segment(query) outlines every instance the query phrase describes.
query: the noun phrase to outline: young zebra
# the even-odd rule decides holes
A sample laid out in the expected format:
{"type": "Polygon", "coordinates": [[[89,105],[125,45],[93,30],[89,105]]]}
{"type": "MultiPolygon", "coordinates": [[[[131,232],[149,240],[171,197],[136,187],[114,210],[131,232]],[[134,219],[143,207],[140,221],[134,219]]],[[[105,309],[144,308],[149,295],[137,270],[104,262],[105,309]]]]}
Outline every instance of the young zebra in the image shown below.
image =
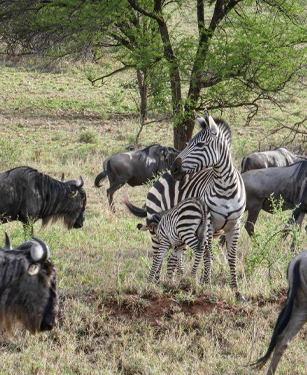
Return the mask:
{"type": "MultiPolygon", "coordinates": [[[[231,278],[230,285],[236,292],[237,299],[242,299],[238,289],[236,270],[236,251],[238,242],[241,220],[244,213],[246,200],[244,184],[240,174],[233,164],[231,154],[231,130],[225,121],[221,119],[215,120],[206,113],[204,119],[196,114],[196,118],[203,130],[197,133],[175,160],[171,172],[165,173],[153,186],[148,193],[146,203],[146,211],[131,204],[126,196],[125,204],[135,216],[146,217],[148,221],[153,214],[172,208],[179,202],[188,197],[200,197],[206,204],[210,212],[214,234],[222,230],[225,234],[231,278]]],[[[152,235],[152,248],[158,248],[159,244],[152,235]]]]}
{"type": "MultiPolygon", "coordinates": [[[[154,234],[159,245],[158,250],[155,246],[153,249],[153,264],[148,278],[148,282],[152,282],[158,270],[160,270],[163,259],[169,249],[173,249],[173,254],[176,253],[175,257],[179,262],[179,268],[182,272],[182,266],[181,261],[182,257],[183,245],[189,246],[195,253],[195,260],[190,275],[195,276],[198,267],[203,254],[206,264],[211,264],[206,268],[211,271],[212,253],[212,239],[213,231],[210,222],[210,214],[206,205],[201,199],[191,197],[181,202],[173,208],[167,211],[157,213],[148,221],[146,225],[138,224],[137,228],[142,231],[150,230],[154,234]]],[[[167,277],[171,278],[173,269],[168,267],[167,277]]],[[[206,275],[207,280],[211,275],[206,275]]]]}

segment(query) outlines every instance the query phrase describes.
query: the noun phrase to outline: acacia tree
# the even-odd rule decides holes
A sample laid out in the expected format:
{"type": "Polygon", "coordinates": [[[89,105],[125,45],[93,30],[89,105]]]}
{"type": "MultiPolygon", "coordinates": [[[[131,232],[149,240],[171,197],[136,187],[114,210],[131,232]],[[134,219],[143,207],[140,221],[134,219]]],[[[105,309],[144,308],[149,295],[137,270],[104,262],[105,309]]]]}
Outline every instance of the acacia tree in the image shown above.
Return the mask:
{"type": "Polygon", "coordinates": [[[257,113],[259,102],[266,100],[278,106],[278,94],[298,79],[299,74],[305,74],[306,38],[306,6],[304,0],[195,0],[170,1],[158,0],[107,0],[103,1],[85,0],[0,0],[1,35],[8,46],[28,51],[34,50],[56,56],[71,54],[79,55],[89,51],[99,61],[107,49],[114,55],[119,65],[98,77],[90,77],[93,81],[97,79],[105,80],[110,76],[132,68],[147,77],[140,87],[146,88],[154,103],[171,107],[174,124],[174,147],[182,149],[191,137],[194,127],[193,110],[206,108],[211,110],[235,107],[248,107],[248,118],[257,113]],[[182,15],[185,11],[189,16],[189,22],[182,22],[182,15]]]}

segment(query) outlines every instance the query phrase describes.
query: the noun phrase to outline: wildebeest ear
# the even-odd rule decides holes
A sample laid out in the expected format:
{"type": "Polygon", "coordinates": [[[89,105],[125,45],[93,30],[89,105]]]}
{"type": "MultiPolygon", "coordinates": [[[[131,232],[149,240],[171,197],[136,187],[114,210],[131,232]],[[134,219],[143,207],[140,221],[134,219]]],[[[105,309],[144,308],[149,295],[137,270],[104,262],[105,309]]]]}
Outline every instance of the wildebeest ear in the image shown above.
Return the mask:
{"type": "Polygon", "coordinates": [[[35,263],[32,263],[29,267],[27,272],[29,272],[27,273],[31,276],[35,276],[34,275],[38,274],[38,273],[40,269],[40,265],[35,263]]]}
{"type": "Polygon", "coordinates": [[[69,198],[74,198],[77,194],[77,190],[73,190],[69,192],[68,195],[69,198]]]}

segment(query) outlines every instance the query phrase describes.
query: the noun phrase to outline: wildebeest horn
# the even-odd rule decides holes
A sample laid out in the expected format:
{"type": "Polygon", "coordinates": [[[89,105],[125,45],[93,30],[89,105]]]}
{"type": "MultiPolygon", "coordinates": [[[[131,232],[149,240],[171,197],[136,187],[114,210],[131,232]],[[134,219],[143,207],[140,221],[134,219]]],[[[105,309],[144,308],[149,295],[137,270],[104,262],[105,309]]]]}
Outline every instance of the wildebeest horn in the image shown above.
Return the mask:
{"type": "Polygon", "coordinates": [[[59,181],[64,182],[65,182],[64,173],[62,173],[61,180],[59,181]]]}
{"type": "Polygon", "coordinates": [[[33,260],[33,261],[41,263],[48,259],[50,256],[50,251],[48,246],[45,242],[34,236],[30,236],[38,243],[32,242],[31,251],[31,256],[33,260]]]}
{"type": "Polygon", "coordinates": [[[84,182],[83,178],[82,177],[81,175],[80,178],[76,183],[76,186],[81,188],[83,186],[84,182]]]}
{"type": "Polygon", "coordinates": [[[8,234],[7,233],[6,231],[5,233],[5,244],[4,249],[8,250],[12,250],[12,247],[10,239],[8,234]]]}

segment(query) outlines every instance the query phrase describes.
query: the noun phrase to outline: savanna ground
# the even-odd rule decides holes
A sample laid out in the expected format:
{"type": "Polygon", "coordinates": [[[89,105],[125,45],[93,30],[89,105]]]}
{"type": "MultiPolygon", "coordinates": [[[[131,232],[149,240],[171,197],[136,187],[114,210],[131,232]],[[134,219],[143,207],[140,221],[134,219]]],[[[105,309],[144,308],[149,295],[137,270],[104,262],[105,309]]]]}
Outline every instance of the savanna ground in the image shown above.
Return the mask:
{"type": "MultiPolygon", "coordinates": [[[[22,65],[8,59],[1,63],[0,98],[0,138],[1,172],[20,165],[28,165],[59,180],[64,171],[66,179],[84,177],[88,201],[85,224],[82,229],[68,231],[60,224],[42,229],[40,221],[35,224],[34,233],[49,244],[53,261],[57,267],[60,302],[60,312],[57,325],[51,332],[33,336],[16,326],[14,338],[9,340],[4,330],[0,341],[1,359],[1,374],[246,374],[258,373],[247,366],[250,359],[255,360],[266,351],[276,319],[285,300],[287,287],[285,273],[288,262],[294,255],[290,250],[291,238],[282,242],[280,234],[273,235],[281,229],[289,214],[277,212],[275,216],[262,214],[256,226],[258,246],[252,243],[242,225],[237,262],[240,289],[247,300],[246,304],[237,302],[229,286],[229,271],[224,251],[215,246],[212,283],[211,287],[201,285],[187,278],[169,283],[164,280],[158,285],[148,285],[146,279],[151,265],[150,236],[137,231],[136,225],[140,220],[130,215],[123,204],[123,190],[127,191],[131,201],[139,206],[143,205],[149,186],[132,188],[126,185],[115,194],[116,215],[109,211],[106,194],[107,180],[99,190],[93,187],[94,178],[101,172],[103,160],[115,152],[125,151],[125,147],[133,143],[138,130],[138,122],[135,116],[137,95],[131,88],[130,94],[119,89],[131,79],[113,80],[103,87],[93,86],[85,79],[85,69],[73,64],[52,69],[40,70],[30,61],[22,65]]],[[[221,115],[232,125],[234,140],[232,154],[236,165],[239,169],[242,156],[257,149],[260,142],[262,149],[279,146],[280,134],[270,135],[271,117],[277,118],[291,125],[293,118],[285,113],[270,112],[270,108],[263,106],[261,115],[246,128],[242,112],[227,111],[221,115]]],[[[302,329],[279,364],[279,374],[306,374],[306,330],[302,329]]],[[[156,142],[172,147],[172,124],[166,121],[147,125],[141,134],[140,141],[144,146],[156,142]]],[[[0,236],[4,239],[4,232],[8,231],[15,246],[25,240],[21,223],[2,224],[0,236]]],[[[298,114],[304,107],[302,100],[294,97],[292,101],[285,104],[293,114],[295,104],[298,114]]],[[[295,254],[307,247],[304,231],[297,244],[295,254]]],[[[187,271],[194,257],[187,252],[185,262],[187,271]]],[[[301,141],[295,140],[293,147],[301,141]]]]}

